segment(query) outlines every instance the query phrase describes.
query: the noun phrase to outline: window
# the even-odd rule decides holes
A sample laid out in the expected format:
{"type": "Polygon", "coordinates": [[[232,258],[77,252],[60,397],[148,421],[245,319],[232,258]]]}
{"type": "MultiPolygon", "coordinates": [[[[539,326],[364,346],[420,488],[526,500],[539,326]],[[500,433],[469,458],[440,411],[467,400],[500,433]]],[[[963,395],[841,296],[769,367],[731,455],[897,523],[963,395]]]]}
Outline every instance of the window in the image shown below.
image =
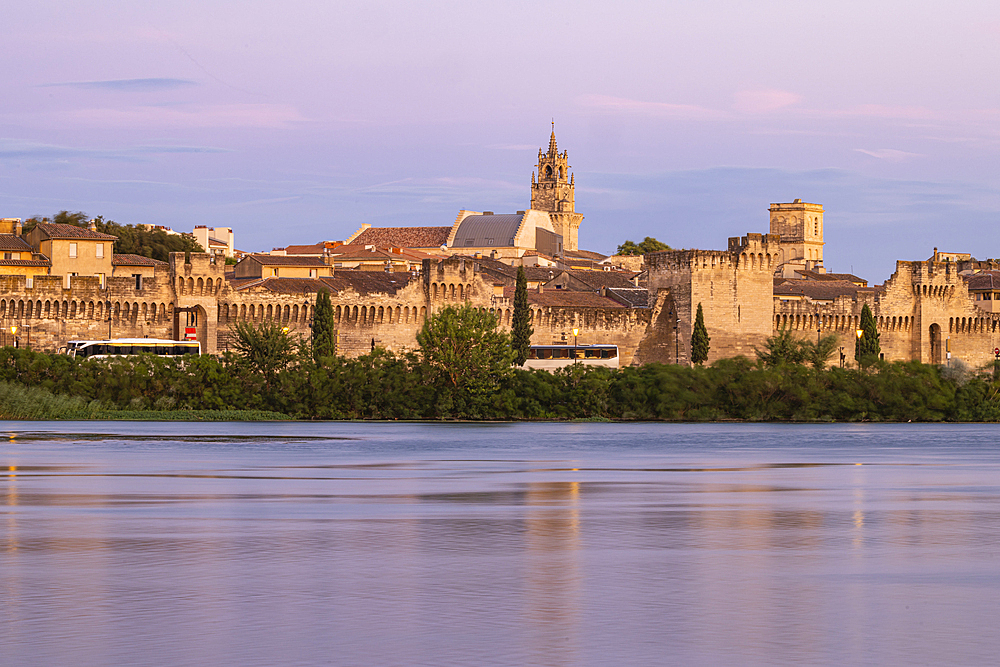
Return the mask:
{"type": "Polygon", "coordinates": [[[317,276],[317,269],[310,269],[309,272],[309,277],[312,278],[316,278],[317,276]]]}
{"type": "Polygon", "coordinates": [[[142,290],[142,274],[131,274],[135,282],[135,290],[142,290]]]}
{"type": "Polygon", "coordinates": [[[106,285],[105,280],[105,274],[103,273],[98,273],[97,276],[99,277],[100,287],[102,289],[104,289],[106,285]]]}
{"type": "Polygon", "coordinates": [[[13,259],[13,254],[10,252],[4,252],[3,257],[4,260],[9,260],[13,259]]]}
{"type": "Polygon", "coordinates": [[[76,258],[78,251],[78,244],[72,241],[69,245],[69,258],[76,258]]]}
{"type": "Polygon", "coordinates": [[[104,257],[104,245],[105,244],[101,243],[96,244],[95,256],[100,259],[104,257]]]}

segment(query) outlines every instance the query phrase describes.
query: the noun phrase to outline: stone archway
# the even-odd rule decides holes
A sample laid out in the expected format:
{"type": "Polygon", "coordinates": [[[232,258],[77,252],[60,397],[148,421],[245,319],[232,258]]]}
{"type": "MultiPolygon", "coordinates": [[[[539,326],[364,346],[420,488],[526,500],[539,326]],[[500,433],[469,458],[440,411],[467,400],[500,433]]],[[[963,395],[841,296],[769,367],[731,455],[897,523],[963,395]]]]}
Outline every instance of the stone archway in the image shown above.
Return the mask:
{"type": "Polygon", "coordinates": [[[930,363],[937,365],[942,364],[942,342],[941,327],[936,323],[930,325],[929,330],[930,352],[930,363]]]}

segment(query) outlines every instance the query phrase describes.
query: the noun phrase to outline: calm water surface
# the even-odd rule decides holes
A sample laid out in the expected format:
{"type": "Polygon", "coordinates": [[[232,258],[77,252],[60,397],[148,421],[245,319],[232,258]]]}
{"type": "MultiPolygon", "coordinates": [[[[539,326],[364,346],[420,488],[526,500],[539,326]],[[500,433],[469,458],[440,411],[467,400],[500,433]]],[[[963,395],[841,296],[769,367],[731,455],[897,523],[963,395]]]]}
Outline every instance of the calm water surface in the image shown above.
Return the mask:
{"type": "Polygon", "coordinates": [[[1000,607],[1000,429],[991,425],[800,426],[605,424],[426,425],[398,424],[127,424],[0,422],[0,663],[14,665],[457,665],[996,664],[1000,643],[994,632],[1000,607]]]}

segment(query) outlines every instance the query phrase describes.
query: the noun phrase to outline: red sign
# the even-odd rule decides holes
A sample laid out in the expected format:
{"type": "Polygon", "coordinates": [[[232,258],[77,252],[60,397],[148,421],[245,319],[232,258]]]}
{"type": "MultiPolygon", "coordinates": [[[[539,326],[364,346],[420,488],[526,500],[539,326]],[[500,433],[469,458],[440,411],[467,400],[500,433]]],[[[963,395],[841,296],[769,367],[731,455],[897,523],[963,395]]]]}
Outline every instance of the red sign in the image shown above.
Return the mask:
{"type": "Polygon", "coordinates": [[[197,335],[196,328],[192,327],[186,327],[185,330],[184,340],[197,340],[197,335]]]}
{"type": "Polygon", "coordinates": [[[994,354],[996,355],[1000,355],[1000,348],[995,348],[994,350],[994,354]]]}

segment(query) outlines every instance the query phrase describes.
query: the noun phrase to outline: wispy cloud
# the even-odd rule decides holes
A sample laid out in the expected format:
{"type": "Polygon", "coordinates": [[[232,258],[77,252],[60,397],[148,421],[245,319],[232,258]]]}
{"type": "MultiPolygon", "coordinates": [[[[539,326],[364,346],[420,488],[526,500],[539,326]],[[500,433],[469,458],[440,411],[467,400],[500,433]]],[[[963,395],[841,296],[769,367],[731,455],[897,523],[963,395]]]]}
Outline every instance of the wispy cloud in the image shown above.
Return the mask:
{"type": "Polygon", "coordinates": [[[767,113],[788,107],[799,103],[802,99],[800,95],[788,91],[772,89],[765,89],[761,90],[746,90],[737,92],[734,96],[734,108],[738,111],[745,113],[767,113]]]}
{"type": "Polygon", "coordinates": [[[284,104],[239,104],[193,105],[178,106],[141,106],[122,108],[91,108],[68,111],[61,114],[67,121],[102,127],[163,127],[180,128],[237,127],[280,128],[307,121],[294,107],[284,104]]]}
{"type": "Polygon", "coordinates": [[[723,112],[709,108],[693,105],[646,101],[603,95],[590,94],[577,97],[577,102],[582,106],[599,110],[638,113],[648,115],[678,118],[699,118],[703,119],[720,118],[727,116],[723,112]]]}
{"type": "Polygon", "coordinates": [[[898,163],[907,161],[917,157],[921,157],[921,154],[894,149],[880,149],[872,150],[857,148],[855,151],[877,159],[893,163],[898,163]]]}
{"type": "Polygon", "coordinates": [[[131,79],[73,82],[63,82],[43,84],[39,87],[61,87],[133,93],[138,92],[158,92],[190,87],[199,85],[196,81],[184,79],[170,78],[139,78],[131,79]]]}
{"type": "Polygon", "coordinates": [[[67,160],[71,159],[88,158],[111,160],[125,160],[132,161],[141,159],[145,156],[164,154],[221,153],[230,151],[226,149],[206,146],[158,145],[142,145],[117,148],[91,148],[27,142],[0,138],[0,159],[67,160]]]}

